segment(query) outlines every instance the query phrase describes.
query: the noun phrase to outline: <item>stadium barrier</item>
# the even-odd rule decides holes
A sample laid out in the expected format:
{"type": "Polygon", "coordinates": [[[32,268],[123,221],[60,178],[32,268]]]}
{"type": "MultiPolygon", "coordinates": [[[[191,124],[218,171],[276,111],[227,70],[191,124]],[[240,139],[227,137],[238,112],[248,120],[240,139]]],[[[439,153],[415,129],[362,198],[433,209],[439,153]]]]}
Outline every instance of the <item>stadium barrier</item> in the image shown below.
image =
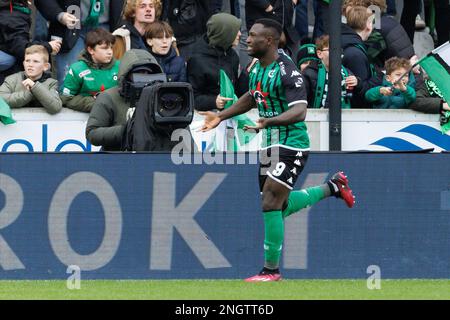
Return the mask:
{"type": "MultiPolygon", "coordinates": [[[[263,224],[257,180],[258,166],[254,164],[195,164],[174,165],[169,154],[37,153],[3,153],[0,160],[0,279],[68,279],[67,266],[75,265],[81,269],[81,279],[193,279],[244,278],[257,272],[263,263],[263,224]]],[[[342,201],[334,198],[326,199],[286,219],[286,232],[281,267],[286,278],[368,278],[368,271],[378,267],[383,278],[450,278],[450,153],[334,153],[312,152],[296,188],[321,184],[337,170],[344,170],[348,175],[357,200],[354,209],[348,209],[342,201]]]]}
{"type": "MultiPolygon", "coordinates": [[[[420,113],[410,110],[381,110],[354,109],[342,111],[342,150],[346,151],[365,150],[393,150],[397,151],[431,149],[437,152],[445,150],[450,152],[450,136],[441,134],[438,115],[420,113]]],[[[62,112],[55,115],[49,115],[43,110],[38,108],[12,109],[12,113],[17,123],[5,126],[0,124],[0,151],[36,151],[41,152],[64,151],[82,151],[87,152],[99,150],[99,147],[92,146],[85,138],[85,130],[88,114],[78,112],[63,108],[62,112]]],[[[311,147],[313,151],[329,151],[329,133],[328,110],[321,110],[309,109],[306,120],[311,140],[311,147]]],[[[202,133],[196,131],[203,122],[203,117],[195,113],[191,129],[194,138],[199,150],[204,150],[206,145],[210,143],[214,132],[202,133]]],[[[253,139],[245,151],[253,151],[257,149],[259,144],[259,139],[253,139]]],[[[256,110],[252,110],[249,114],[250,119],[256,120],[258,116],[256,110]]]]}

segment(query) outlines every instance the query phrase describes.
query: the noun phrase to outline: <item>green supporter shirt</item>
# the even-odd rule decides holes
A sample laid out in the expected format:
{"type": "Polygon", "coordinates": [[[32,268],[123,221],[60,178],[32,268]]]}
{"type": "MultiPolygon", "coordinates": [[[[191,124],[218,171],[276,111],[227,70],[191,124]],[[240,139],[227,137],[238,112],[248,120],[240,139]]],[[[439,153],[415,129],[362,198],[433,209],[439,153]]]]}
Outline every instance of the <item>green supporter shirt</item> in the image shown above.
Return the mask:
{"type": "Polygon", "coordinates": [[[80,95],[83,96],[94,96],[99,92],[101,92],[118,85],[118,74],[120,61],[115,61],[111,68],[102,68],[98,69],[90,67],[88,65],[85,61],[81,60],[73,64],[72,64],[64,81],[63,95],[70,96],[80,95]]]}
{"type": "MultiPolygon", "coordinates": [[[[291,107],[299,103],[307,103],[307,96],[303,78],[293,61],[280,49],[278,59],[266,67],[262,67],[258,60],[249,73],[249,92],[255,101],[258,108],[260,117],[269,118],[275,117],[286,111],[291,107]]],[[[306,125],[304,122],[298,122],[285,126],[277,126],[267,127],[263,132],[262,149],[277,145],[297,150],[309,150],[310,143],[306,125]]]]}

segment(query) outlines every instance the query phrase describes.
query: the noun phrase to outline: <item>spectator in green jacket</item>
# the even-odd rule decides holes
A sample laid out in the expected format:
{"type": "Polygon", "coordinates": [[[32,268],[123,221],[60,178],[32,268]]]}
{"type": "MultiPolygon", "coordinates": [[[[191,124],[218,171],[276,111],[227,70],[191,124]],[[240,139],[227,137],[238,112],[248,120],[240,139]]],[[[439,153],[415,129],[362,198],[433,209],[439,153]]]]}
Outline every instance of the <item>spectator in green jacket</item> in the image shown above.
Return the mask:
{"type": "Polygon", "coordinates": [[[24,64],[24,70],[13,74],[7,77],[4,82],[0,87],[0,95],[11,108],[34,107],[44,107],[49,114],[54,114],[60,111],[62,107],[62,103],[58,91],[58,85],[57,80],[51,78],[49,73],[45,72],[51,67],[48,62],[49,56],[47,49],[41,45],[32,45],[25,50],[24,64]]]}
{"type": "Polygon", "coordinates": [[[447,111],[450,111],[449,103],[445,100],[443,95],[441,91],[433,81],[429,77],[424,71],[423,74],[423,79],[418,80],[416,87],[416,99],[410,106],[411,109],[417,111],[430,114],[443,114],[447,111]]]}
{"type": "Polygon", "coordinates": [[[399,82],[398,80],[406,73],[410,72],[411,65],[408,59],[403,58],[393,57],[389,59],[385,63],[386,74],[383,78],[383,82],[382,86],[378,86],[370,89],[366,92],[365,97],[368,102],[373,104],[373,108],[386,109],[395,109],[408,108],[410,104],[414,102],[416,98],[416,93],[414,87],[414,77],[410,77],[406,74],[399,82]]]}
{"type": "Polygon", "coordinates": [[[68,73],[65,79],[62,94],[62,99],[65,106],[72,109],[83,112],[90,112],[98,94],[118,84],[118,74],[120,61],[114,59],[112,47],[115,41],[115,37],[104,29],[98,28],[88,32],[85,42],[85,49],[80,54],[79,61],[71,65],[68,73]]]}

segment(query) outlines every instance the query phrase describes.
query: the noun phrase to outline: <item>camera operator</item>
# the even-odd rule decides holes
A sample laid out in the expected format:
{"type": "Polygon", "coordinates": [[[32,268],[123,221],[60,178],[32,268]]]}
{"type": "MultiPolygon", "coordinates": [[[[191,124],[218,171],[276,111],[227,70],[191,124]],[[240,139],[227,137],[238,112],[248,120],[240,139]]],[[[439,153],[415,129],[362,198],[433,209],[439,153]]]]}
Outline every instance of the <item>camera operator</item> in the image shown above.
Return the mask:
{"type": "Polygon", "coordinates": [[[133,49],[126,52],[121,61],[118,74],[118,86],[109,89],[98,95],[89,117],[86,128],[86,138],[93,145],[102,147],[102,151],[120,151],[123,133],[127,119],[127,112],[136,102],[125,89],[127,84],[130,80],[130,76],[134,73],[157,73],[162,72],[160,67],[154,57],[148,51],[137,49],[133,49]]]}

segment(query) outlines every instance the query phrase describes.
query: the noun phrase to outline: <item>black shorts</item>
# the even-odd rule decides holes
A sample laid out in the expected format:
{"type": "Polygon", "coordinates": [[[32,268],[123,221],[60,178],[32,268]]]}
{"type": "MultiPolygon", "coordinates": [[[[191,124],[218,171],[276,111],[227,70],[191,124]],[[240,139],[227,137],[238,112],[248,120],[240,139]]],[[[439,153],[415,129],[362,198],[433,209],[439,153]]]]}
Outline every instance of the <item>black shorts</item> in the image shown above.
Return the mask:
{"type": "Polygon", "coordinates": [[[292,190],[296,182],[306,163],[309,153],[308,151],[301,151],[290,149],[284,147],[276,146],[277,147],[272,147],[259,151],[260,166],[259,169],[259,177],[260,191],[262,192],[264,184],[267,178],[268,177],[285,186],[289,189],[292,190]]]}

